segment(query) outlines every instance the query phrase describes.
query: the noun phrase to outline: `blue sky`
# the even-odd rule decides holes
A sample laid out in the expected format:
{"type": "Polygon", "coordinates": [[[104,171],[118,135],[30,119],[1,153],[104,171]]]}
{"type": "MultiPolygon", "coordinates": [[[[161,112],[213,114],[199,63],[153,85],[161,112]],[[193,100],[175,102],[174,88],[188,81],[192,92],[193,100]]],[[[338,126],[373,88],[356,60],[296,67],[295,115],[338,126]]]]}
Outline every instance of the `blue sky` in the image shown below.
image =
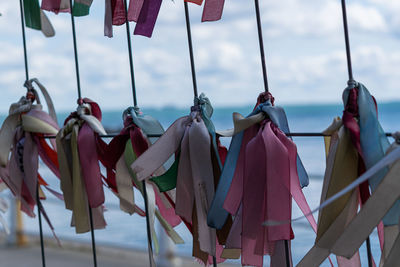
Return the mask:
{"type": "MultiPolygon", "coordinates": [[[[346,60],[341,17],[340,0],[261,0],[264,40],[266,52],[270,89],[278,104],[339,103],[347,80],[346,60]]],[[[235,0],[226,0],[222,21],[200,23],[202,8],[190,3],[193,41],[199,92],[205,92],[215,106],[242,106],[254,103],[258,94],[263,88],[253,1],[235,0]]],[[[132,35],[135,70],[139,107],[157,107],[170,106],[187,107],[192,104],[193,99],[183,6],[182,0],[164,0],[152,39],[132,35]]],[[[354,73],[355,78],[366,85],[379,102],[400,100],[399,88],[400,76],[400,0],[347,0],[354,73]]],[[[89,16],[76,19],[77,37],[81,74],[82,94],[95,100],[105,109],[123,109],[132,104],[125,26],[114,27],[114,38],[103,37],[104,1],[95,0],[89,16]]],[[[69,14],[57,14],[47,13],[56,30],[56,37],[46,38],[39,32],[27,28],[27,35],[30,76],[39,78],[48,88],[58,110],[75,110],[77,95],[70,20],[69,14]]],[[[0,112],[5,112],[12,101],[17,101],[24,92],[22,85],[25,79],[19,10],[19,1],[4,1],[0,2],[0,88],[2,92],[0,100],[0,112]]]]}

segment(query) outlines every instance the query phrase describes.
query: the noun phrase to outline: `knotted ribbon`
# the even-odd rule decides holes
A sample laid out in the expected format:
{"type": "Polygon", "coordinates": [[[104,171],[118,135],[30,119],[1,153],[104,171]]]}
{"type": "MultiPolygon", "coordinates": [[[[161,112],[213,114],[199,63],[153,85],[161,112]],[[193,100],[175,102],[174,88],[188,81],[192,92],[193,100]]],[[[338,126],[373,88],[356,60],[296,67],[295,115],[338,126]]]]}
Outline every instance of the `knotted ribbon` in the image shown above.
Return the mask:
{"type": "MultiPolygon", "coordinates": [[[[389,143],[377,119],[377,108],[375,100],[361,83],[349,83],[343,94],[343,100],[345,108],[342,119],[343,126],[340,130],[336,129],[336,140],[325,146],[331,148],[328,154],[327,164],[321,201],[322,202],[338,193],[353,182],[357,177],[377,163],[384,155],[389,143]]],[[[368,183],[360,183],[359,190],[354,189],[345,194],[332,204],[321,211],[319,217],[318,232],[316,244],[303,259],[300,266],[306,266],[320,262],[332,251],[337,255],[349,258],[354,257],[350,260],[353,266],[360,266],[358,253],[354,255],[363,242],[368,236],[367,231],[358,236],[364,239],[356,238],[358,242],[350,241],[354,235],[345,230],[353,219],[357,214],[358,204],[362,205],[367,202],[369,195],[368,183]],[[359,194],[361,202],[357,201],[359,194]]],[[[369,184],[374,192],[377,185],[388,170],[384,168],[370,177],[369,184]]],[[[397,224],[395,215],[399,213],[397,206],[384,220],[385,225],[397,224]]],[[[383,242],[381,227],[378,226],[381,246],[383,242]]],[[[345,259],[340,259],[344,263],[338,265],[345,266],[345,259]]],[[[353,225],[350,229],[355,229],[353,225]]]]}
{"type": "MultiPolygon", "coordinates": [[[[290,133],[286,115],[282,107],[273,106],[273,100],[272,95],[265,100],[265,96],[261,93],[259,100],[255,109],[245,118],[241,115],[237,113],[233,113],[234,128],[233,130],[223,131],[219,131],[218,134],[224,136],[233,136],[230,145],[226,160],[217,189],[208,214],[208,225],[214,228],[219,229],[223,226],[229,213],[222,207],[227,195],[238,166],[239,155],[251,137],[244,139],[244,133],[246,129],[250,129],[254,125],[263,121],[267,115],[275,125],[285,133],[290,133]]],[[[309,181],[308,176],[299,157],[297,155],[296,160],[298,176],[301,187],[307,186],[309,181]]]]}
{"type": "Polygon", "coordinates": [[[90,230],[89,217],[89,212],[93,213],[93,229],[103,229],[106,225],[103,214],[104,193],[103,188],[102,176],[99,165],[99,155],[97,149],[97,141],[99,138],[98,134],[107,134],[101,124],[101,111],[97,103],[85,97],[75,113],[74,111],[64,122],[64,126],[58,133],[56,139],[58,154],[58,159],[60,168],[61,188],[64,194],[65,204],[66,208],[72,211],[72,221],[71,225],[74,226],[77,233],[83,233],[90,230]]]}
{"type": "MultiPolygon", "coordinates": [[[[188,224],[192,223],[193,243],[193,256],[201,260],[206,264],[212,262],[212,256],[216,256],[218,262],[224,261],[218,256],[222,251],[216,240],[217,233],[219,242],[224,243],[230,227],[230,220],[224,229],[218,233],[207,225],[206,217],[208,209],[214,194],[215,186],[218,180],[220,169],[219,151],[223,151],[218,145],[218,141],[213,139],[213,127],[210,119],[212,108],[208,99],[202,93],[199,98],[195,100],[195,104],[190,115],[182,117],[174,122],[162,136],[131,165],[132,170],[139,182],[148,178],[158,184],[163,181],[159,178],[151,178],[160,167],[174,154],[179,155],[167,173],[173,168],[176,168],[163,178],[173,181],[165,188],[170,188],[176,185],[176,193],[175,212],[188,224]]],[[[160,185],[161,192],[165,189],[160,185]]]]}
{"type": "Polygon", "coordinates": [[[28,89],[27,96],[21,98],[18,102],[11,105],[9,113],[0,130],[0,176],[2,180],[16,197],[21,201],[21,210],[25,212],[28,216],[34,217],[34,206],[38,205],[45,218],[53,232],[54,229],[43,207],[37,201],[37,193],[41,199],[45,199],[45,195],[40,186],[44,186],[47,190],[58,198],[62,200],[63,198],[61,194],[51,189],[38,172],[39,156],[43,161],[56,176],[59,177],[57,158],[55,147],[55,142],[51,140],[50,145],[43,138],[50,135],[55,135],[58,131],[57,119],[52,101],[45,87],[36,79],[31,79],[24,84],[28,89]],[[43,111],[39,96],[33,86],[33,82],[37,85],[44,96],[49,112],[43,111]]]}
{"type": "MultiPolygon", "coordinates": [[[[144,217],[144,212],[134,204],[133,185],[142,193],[146,190],[148,201],[148,207],[152,239],[155,245],[156,253],[158,253],[158,242],[154,226],[154,218],[157,217],[166,232],[175,243],[183,243],[182,239],[172,228],[181,222],[180,218],[176,215],[173,208],[167,199],[172,200],[174,197],[173,193],[161,192],[147,180],[145,189],[128,168],[137,157],[141,155],[156,138],[152,137],[149,138],[148,135],[156,136],[161,135],[164,131],[160,123],[150,116],[142,114],[138,108],[131,108],[124,111],[124,128],[108,145],[101,141],[99,148],[101,161],[107,169],[107,183],[112,190],[120,199],[120,206],[122,210],[130,214],[135,212],[144,217]]],[[[158,173],[164,173],[163,167],[156,171],[158,173]]]]}
{"type": "MultiPolygon", "coordinates": [[[[281,266],[286,264],[284,240],[291,240],[294,236],[290,224],[265,227],[261,223],[267,218],[279,218],[287,221],[291,216],[291,198],[294,198],[304,213],[307,214],[310,210],[302,192],[299,180],[298,169],[302,164],[298,160],[296,145],[281,131],[280,127],[289,132],[285,115],[283,109],[272,105],[273,99],[271,95],[263,104],[259,102],[254,111],[245,119],[239,114],[234,114],[234,129],[230,132],[235,134],[232,140],[216,195],[208,215],[208,222],[217,227],[224,219],[219,210],[231,213],[235,217],[223,255],[229,258],[238,257],[241,251],[243,265],[263,266],[263,256],[267,254],[271,255],[271,266],[281,266]]],[[[316,222],[312,216],[307,217],[316,232],[316,222]]],[[[303,181],[307,184],[309,178],[305,175],[303,181]]],[[[302,174],[307,174],[303,170],[302,174]]]]}

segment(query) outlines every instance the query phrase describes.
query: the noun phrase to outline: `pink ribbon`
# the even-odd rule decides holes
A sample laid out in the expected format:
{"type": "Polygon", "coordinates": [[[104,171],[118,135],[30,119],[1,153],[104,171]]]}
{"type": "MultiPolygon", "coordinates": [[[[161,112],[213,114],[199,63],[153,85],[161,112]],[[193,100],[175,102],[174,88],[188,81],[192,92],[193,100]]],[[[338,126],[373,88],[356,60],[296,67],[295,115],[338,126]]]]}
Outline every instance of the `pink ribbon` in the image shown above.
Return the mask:
{"type": "Polygon", "coordinates": [[[222,15],[224,4],[224,0],[205,0],[205,3],[202,16],[202,22],[209,21],[215,21],[220,20],[222,15]]]}
{"type": "Polygon", "coordinates": [[[42,0],[41,7],[41,9],[53,12],[57,14],[60,12],[70,12],[70,8],[65,9],[61,9],[60,7],[61,3],[62,0],[42,0]]]}
{"type": "Polygon", "coordinates": [[[90,207],[92,208],[96,208],[103,204],[105,200],[103,188],[102,177],[100,172],[100,168],[98,162],[98,156],[96,148],[96,139],[95,134],[88,124],[84,123],[81,128],[78,135],[78,145],[79,157],[81,165],[82,177],[84,181],[90,207]]]}
{"type": "MultiPolygon", "coordinates": [[[[263,266],[263,257],[266,253],[271,255],[271,266],[279,266],[286,260],[283,240],[291,241],[294,237],[290,224],[285,224],[265,227],[261,225],[266,220],[275,221],[291,221],[291,198],[293,197],[304,214],[308,214],[311,211],[301,190],[297,172],[296,161],[297,150],[295,144],[290,140],[270,121],[264,121],[261,127],[255,125],[245,131],[233,180],[223,207],[232,214],[236,214],[227,242],[227,248],[242,248],[242,265],[263,266]]],[[[309,215],[307,218],[315,232],[317,226],[313,216],[309,215]]]]}
{"type": "Polygon", "coordinates": [[[128,21],[133,21],[137,22],[139,18],[140,12],[142,8],[144,1],[145,0],[131,0],[129,4],[127,19],[128,17],[128,21]]]}
{"type": "Polygon", "coordinates": [[[123,0],[111,0],[112,14],[112,25],[121,25],[125,23],[126,21],[126,13],[123,0]]]}

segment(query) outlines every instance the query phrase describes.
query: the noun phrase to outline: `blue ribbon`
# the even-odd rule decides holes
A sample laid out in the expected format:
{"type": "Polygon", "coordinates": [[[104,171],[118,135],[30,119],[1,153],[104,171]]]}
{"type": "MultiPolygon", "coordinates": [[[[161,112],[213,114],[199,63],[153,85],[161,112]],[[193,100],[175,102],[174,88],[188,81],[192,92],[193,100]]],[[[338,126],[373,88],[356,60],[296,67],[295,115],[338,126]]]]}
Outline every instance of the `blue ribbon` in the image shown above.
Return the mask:
{"type": "MultiPolygon", "coordinates": [[[[355,85],[358,88],[358,102],[359,116],[360,138],[361,149],[363,153],[365,166],[367,170],[369,169],[385,156],[385,152],[389,148],[390,144],[378,120],[375,104],[373,99],[366,87],[362,83],[357,83],[354,85],[350,85],[343,93],[344,104],[346,105],[350,89],[354,88],[355,85]]],[[[400,201],[397,201],[395,204],[383,218],[383,222],[385,226],[398,224],[400,213],[400,201]]],[[[369,179],[369,185],[371,189],[373,193],[379,184],[386,175],[388,171],[388,168],[383,168],[369,179]]]]}
{"type": "Polygon", "coordinates": [[[195,97],[194,101],[194,105],[200,107],[201,112],[201,116],[210,135],[211,135],[213,148],[219,165],[219,168],[222,169],[222,164],[219,156],[217,143],[216,140],[216,136],[215,129],[214,125],[211,120],[211,117],[213,113],[213,108],[210,101],[205,95],[204,93],[201,93],[199,97],[195,97]]]}

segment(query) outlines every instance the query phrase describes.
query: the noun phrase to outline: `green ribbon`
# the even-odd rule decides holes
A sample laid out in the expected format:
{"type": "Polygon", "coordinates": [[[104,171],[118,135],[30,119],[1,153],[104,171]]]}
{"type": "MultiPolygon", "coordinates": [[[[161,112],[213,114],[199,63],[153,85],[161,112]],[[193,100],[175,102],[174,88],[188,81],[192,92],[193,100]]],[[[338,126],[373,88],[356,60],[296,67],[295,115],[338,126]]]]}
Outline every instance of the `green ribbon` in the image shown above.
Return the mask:
{"type": "Polygon", "coordinates": [[[23,2],[24,9],[25,23],[26,27],[32,28],[33,29],[40,30],[42,29],[41,20],[40,10],[39,1],[37,0],[24,0],[23,2]]]}
{"type": "Polygon", "coordinates": [[[91,3],[92,5],[92,0],[75,0],[74,3],[72,10],[72,14],[75,16],[85,16],[89,14],[91,3]]]}
{"type": "Polygon", "coordinates": [[[177,178],[178,169],[179,163],[179,159],[180,155],[178,154],[174,162],[170,168],[163,174],[162,175],[151,178],[150,181],[154,182],[157,186],[160,192],[165,192],[173,189],[176,188],[177,178]]]}

